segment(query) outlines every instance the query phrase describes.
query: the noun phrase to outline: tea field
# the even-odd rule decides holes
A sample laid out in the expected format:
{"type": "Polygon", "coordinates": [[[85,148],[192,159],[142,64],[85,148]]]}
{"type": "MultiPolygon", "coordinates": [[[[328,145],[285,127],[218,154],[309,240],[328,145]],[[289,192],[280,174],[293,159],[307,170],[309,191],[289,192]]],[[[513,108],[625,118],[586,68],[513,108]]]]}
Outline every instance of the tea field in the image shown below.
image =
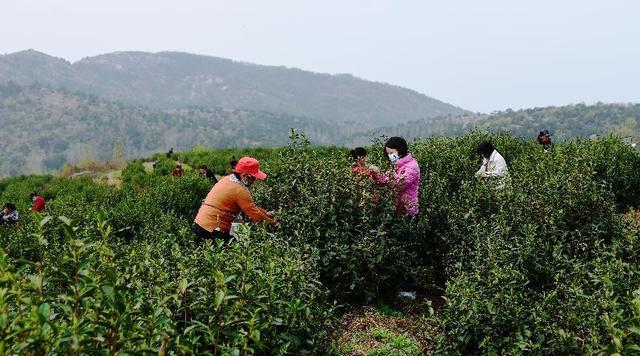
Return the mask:
{"type": "MultiPolygon", "coordinates": [[[[76,355],[85,354],[232,354],[357,354],[358,345],[345,344],[340,328],[355,310],[375,305],[396,314],[393,329],[371,316],[377,326],[370,331],[378,346],[368,349],[370,354],[630,354],[640,352],[640,225],[636,213],[640,206],[640,153],[616,139],[574,140],[556,144],[547,153],[532,140],[525,140],[506,134],[487,135],[475,132],[454,138],[429,138],[410,143],[410,151],[421,165],[420,218],[410,219],[394,216],[393,192],[353,175],[345,148],[309,146],[304,137],[294,134],[288,147],[273,149],[194,151],[177,153],[170,161],[163,155],[132,161],[122,171],[120,187],[111,187],[86,177],[22,176],[0,180],[0,202],[15,202],[22,217],[20,225],[0,227],[0,354],[76,355]],[[179,178],[169,176],[175,160],[196,168],[204,163],[220,175],[227,171],[229,159],[247,154],[257,157],[269,176],[253,190],[259,205],[277,212],[277,226],[249,224],[240,231],[240,240],[226,247],[196,241],[189,226],[212,183],[191,171],[179,178]],[[474,147],[489,138],[508,161],[511,178],[503,190],[473,176],[481,163],[474,147]],[[411,305],[412,331],[422,342],[403,336],[398,291],[416,291],[420,297],[411,305]],[[29,191],[40,191],[48,201],[46,217],[29,213],[29,191]],[[145,170],[144,162],[159,160],[154,171],[145,170]]],[[[385,168],[380,142],[373,142],[369,162],[385,168]]]]}

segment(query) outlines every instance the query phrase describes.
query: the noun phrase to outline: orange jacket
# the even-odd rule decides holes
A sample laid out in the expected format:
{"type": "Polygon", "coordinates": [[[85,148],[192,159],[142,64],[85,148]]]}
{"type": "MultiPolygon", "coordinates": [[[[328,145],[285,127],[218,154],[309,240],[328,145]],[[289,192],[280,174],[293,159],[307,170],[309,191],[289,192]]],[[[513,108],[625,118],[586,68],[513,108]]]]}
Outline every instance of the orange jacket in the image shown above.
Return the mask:
{"type": "Polygon", "coordinates": [[[242,210],[252,221],[267,221],[272,224],[272,221],[264,210],[256,206],[248,189],[232,174],[223,178],[217,183],[214,186],[208,194],[199,210],[194,222],[207,231],[211,232],[217,229],[226,233],[230,232],[231,224],[242,210]]]}

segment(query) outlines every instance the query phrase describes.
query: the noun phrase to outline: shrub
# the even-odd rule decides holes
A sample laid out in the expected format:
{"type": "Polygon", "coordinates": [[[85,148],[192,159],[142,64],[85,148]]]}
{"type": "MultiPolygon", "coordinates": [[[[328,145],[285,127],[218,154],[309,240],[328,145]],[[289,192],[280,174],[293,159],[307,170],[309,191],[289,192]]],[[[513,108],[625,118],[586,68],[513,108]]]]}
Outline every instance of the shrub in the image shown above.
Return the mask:
{"type": "MultiPolygon", "coordinates": [[[[277,211],[278,225],[273,229],[250,223],[239,242],[223,248],[197,243],[188,228],[211,185],[205,178],[189,173],[178,179],[168,176],[175,163],[163,158],[160,170],[147,174],[139,160],[124,169],[122,190],[104,186],[86,178],[70,180],[44,176],[19,177],[0,181],[0,198],[16,202],[22,213],[31,205],[27,193],[36,189],[48,198],[48,217],[25,213],[20,226],[0,227],[0,353],[158,352],[193,353],[320,353],[324,331],[333,327],[334,302],[346,304],[393,298],[401,288],[443,293],[447,303],[429,318],[428,329],[438,352],[450,354],[483,353],[537,353],[554,354],[636,352],[638,343],[638,308],[640,227],[637,221],[620,217],[627,209],[637,209],[640,195],[640,155],[612,137],[594,141],[575,140],[556,145],[546,153],[538,144],[505,134],[489,135],[477,132],[454,138],[432,138],[410,142],[410,151],[421,164],[420,219],[406,219],[394,216],[394,192],[352,172],[344,148],[315,148],[294,132],[290,146],[282,149],[199,151],[175,154],[180,162],[226,170],[230,156],[257,155],[270,178],[256,186],[253,196],[260,205],[277,211]],[[511,178],[503,189],[473,176],[482,161],[474,152],[478,142],[489,139],[507,159],[511,178]]],[[[389,169],[379,144],[374,143],[368,162],[389,169]]]]}

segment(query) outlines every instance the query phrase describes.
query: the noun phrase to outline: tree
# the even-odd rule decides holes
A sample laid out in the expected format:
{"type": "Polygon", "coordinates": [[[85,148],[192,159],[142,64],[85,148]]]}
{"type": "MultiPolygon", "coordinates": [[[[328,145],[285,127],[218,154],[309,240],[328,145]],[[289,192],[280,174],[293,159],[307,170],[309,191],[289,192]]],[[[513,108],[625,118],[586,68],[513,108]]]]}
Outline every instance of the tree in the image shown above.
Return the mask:
{"type": "Polygon", "coordinates": [[[115,162],[124,161],[126,157],[125,156],[125,147],[122,139],[121,138],[117,138],[114,143],[114,147],[112,155],[111,160],[115,162]]]}
{"type": "Polygon", "coordinates": [[[638,137],[638,128],[637,119],[634,117],[629,117],[624,123],[616,127],[612,131],[612,133],[617,136],[624,138],[630,138],[634,141],[637,141],[638,137]]]}

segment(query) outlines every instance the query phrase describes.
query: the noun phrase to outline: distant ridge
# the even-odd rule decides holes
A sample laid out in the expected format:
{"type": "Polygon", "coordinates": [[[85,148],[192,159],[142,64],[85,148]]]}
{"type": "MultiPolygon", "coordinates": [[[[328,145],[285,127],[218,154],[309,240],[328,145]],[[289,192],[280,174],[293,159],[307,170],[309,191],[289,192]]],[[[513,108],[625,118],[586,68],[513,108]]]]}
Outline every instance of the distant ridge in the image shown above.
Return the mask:
{"type": "Polygon", "coordinates": [[[373,126],[394,125],[413,120],[450,115],[455,116],[468,113],[464,110],[406,88],[360,79],[348,74],[333,75],[316,73],[292,68],[258,65],[214,57],[177,52],[148,53],[144,52],[118,52],[85,58],[74,63],[33,50],[28,50],[0,56],[0,82],[14,81],[24,85],[38,83],[99,96],[120,102],[157,108],[212,107],[258,110],[308,117],[330,122],[343,121],[360,122],[373,126]]]}
{"type": "Polygon", "coordinates": [[[345,123],[328,123],[304,117],[249,110],[212,108],[153,109],[108,101],[95,96],[73,93],[40,85],[23,86],[11,82],[0,85],[0,122],[3,128],[0,132],[0,176],[57,171],[66,163],[75,163],[83,159],[103,161],[110,159],[116,144],[120,144],[128,158],[144,156],[173,147],[177,150],[186,150],[198,145],[214,148],[231,147],[271,147],[287,145],[291,128],[305,131],[314,144],[333,144],[344,141],[344,138],[360,129],[360,125],[345,123]]]}
{"type": "Polygon", "coordinates": [[[433,118],[417,120],[394,126],[375,128],[365,132],[357,133],[351,136],[349,143],[353,145],[370,143],[371,138],[384,134],[389,135],[399,135],[410,139],[418,137],[440,136],[444,135],[451,136],[461,135],[472,129],[493,132],[507,131],[524,138],[535,138],[539,132],[546,129],[552,132],[556,140],[568,139],[578,137],[587,139],[597,135],[613,134],[623,138],[632,139],[637,142],[640,137],[640,104],[628,103],[616,103],[610,104],[598,103],[594,105],[579,104],[533,108],[520,110],[509,110],[493,113],[489,115],[467,115],[452,117],[433,118]]]}

